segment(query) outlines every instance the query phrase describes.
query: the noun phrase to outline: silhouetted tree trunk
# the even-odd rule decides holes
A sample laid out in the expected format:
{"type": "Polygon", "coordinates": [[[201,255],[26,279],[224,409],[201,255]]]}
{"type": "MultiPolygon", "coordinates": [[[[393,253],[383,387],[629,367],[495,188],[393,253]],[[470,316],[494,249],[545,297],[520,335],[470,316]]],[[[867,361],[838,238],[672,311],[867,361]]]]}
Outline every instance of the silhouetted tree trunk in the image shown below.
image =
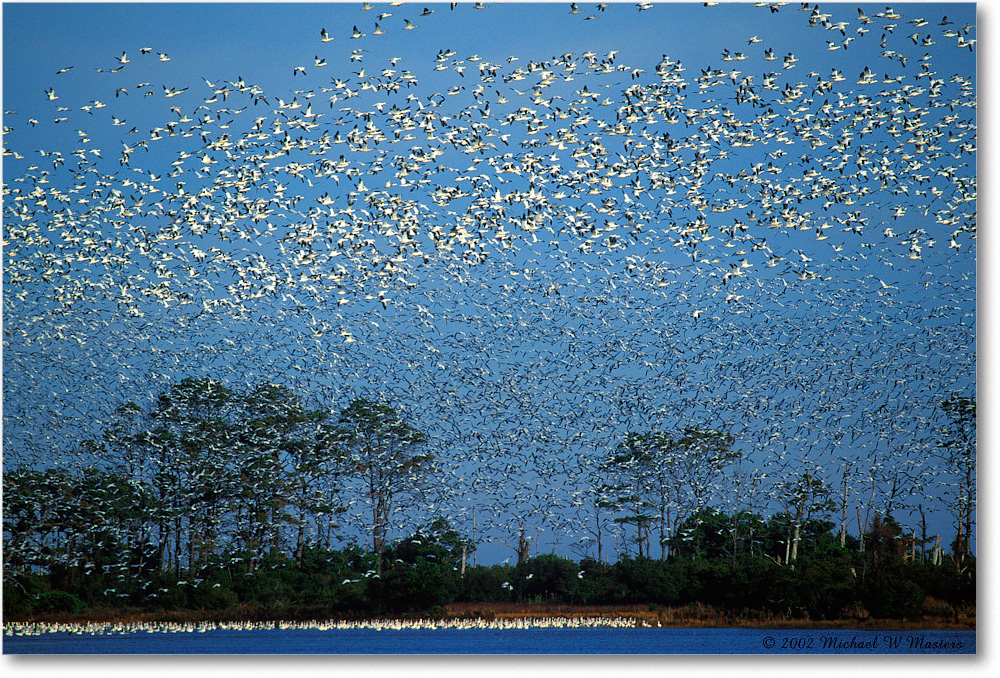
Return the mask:
{"type": "Polygon", "coordinates": [[[377,559],[377,571],[381,575],[388,530],[393,512],[397,509],[396,498],[413,492],[417,489],[419,477],[429,469],[433,456],[414,453],[426,440],[426,436],[412,427],[389,405],[360,398],[354,401],[340,413],[337,438],[348,473],[360,479],[370,506],[372,547],[377,559]]]}
{"type": "Polygon", "coordinates": [[[957,532],[953,548],[957,565],[961,567],[964,560],[972,555],[973,514],[976,500],[975,470],[976,466],[976,399],[956,396],[942,402],[941,406],[948,418],[948,422],[942,429],[943,437],[939,445],[943,452],[944,459],[958,479],[958,485],[954,491],[954,505],[953,512],[957,525],[957,532]]]}

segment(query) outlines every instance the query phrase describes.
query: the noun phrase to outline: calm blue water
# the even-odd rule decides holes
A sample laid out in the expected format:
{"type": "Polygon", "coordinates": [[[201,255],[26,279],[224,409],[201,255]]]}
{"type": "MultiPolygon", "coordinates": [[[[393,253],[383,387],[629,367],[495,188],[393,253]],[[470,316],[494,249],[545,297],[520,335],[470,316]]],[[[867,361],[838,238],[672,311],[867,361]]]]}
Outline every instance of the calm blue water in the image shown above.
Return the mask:
{"type": "Polygon", "coordinates": [[[144,633],[109,635],[54,633],[25,637],[3,637],[3,654],[862,654],[973,654],[977,651],[975,631],[838,631],[711,629],[555,629],[541,628],[522,630],[295,630],[207,631],[203,633],[144,633]]]}

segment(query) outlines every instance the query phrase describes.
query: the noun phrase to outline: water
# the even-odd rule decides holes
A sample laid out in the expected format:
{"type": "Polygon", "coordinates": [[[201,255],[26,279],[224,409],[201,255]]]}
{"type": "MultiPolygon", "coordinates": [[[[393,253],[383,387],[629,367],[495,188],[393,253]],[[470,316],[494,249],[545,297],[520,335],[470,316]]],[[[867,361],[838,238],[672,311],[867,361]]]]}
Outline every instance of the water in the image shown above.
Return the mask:
{"type": "Polygon", "coordinates": [[[214,630],[182,633],[146,632],[118,634],[47,633],[33,636],[3,636],[3,654],[861,654],[976,654],[976,635],[974,631],[853,631],[709,629],[601,628],[563,629],[535,628],[531,629],[345,630],[214,630]]]}

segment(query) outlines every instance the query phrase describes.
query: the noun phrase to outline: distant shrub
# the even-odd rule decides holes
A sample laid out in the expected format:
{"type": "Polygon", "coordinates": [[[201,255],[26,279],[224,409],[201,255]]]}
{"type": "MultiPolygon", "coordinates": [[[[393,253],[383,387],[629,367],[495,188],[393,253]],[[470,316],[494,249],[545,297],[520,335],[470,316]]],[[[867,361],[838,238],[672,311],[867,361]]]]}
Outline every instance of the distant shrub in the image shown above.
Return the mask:
{"type": "Polygon", "coordinates": [[[881,568],[864,583],[862,599],[864,606],[874,618],[905,618],[919,616],[926,596],[924,590],[916,583],[907,577],[907,568],[893,562],[892,566],[881,568]]]}
{"type": "Polygon", "coordinates": [[[34,598],[21,586],[13,583],[5,581],[3,585],[3,612],[5,616],[27,612],[31,610],[34,605],[34,598]]]}
{"type": "Polygon", "coordinates": [[[35,609],[42,612],[59,612],[78,613],[86,609],[86,605],[80,598],[73,594],[62,591],[53,591],[39,594],[37,603],[35,609]]]}

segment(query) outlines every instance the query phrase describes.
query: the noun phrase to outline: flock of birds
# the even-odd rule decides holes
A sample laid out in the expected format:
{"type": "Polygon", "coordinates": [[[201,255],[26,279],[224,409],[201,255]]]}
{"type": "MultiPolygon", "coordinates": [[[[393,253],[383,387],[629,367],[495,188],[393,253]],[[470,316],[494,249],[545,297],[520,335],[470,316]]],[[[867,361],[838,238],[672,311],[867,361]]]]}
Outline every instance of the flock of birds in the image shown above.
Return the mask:
{"type": "Polygon", "coordinates": [[[4,636],[35,636],[52,633],[108,635],[147,633],[201,633],[221,631],[302,630],[335,631],[359,629],[381,631],[471,629],[507,630],[535,628],[632,628],[644,626],[649,622],[626,616],[608,617],[545,617],[503,618],[486,620],[481,618],[463,619],[380,619],[347,621],[343,620],[315,620],[299,622],[256,622],[252,621],[179,623],[167,622],[92,622],[83,624],[35,622],[9,622],[4,624],[4,636]]]}
{"type": "MultiPolygon", "coordinates": [[[[308,28],[316,58],[287,64],[287,91],[245,81],[239,74],[181,83],[155,80],[156,70],[179,57],[146,45],[113,49],[103,96],[83,98],[69,82],[92,64],[66,64],[37,89],[45,115],[25,116],[9,98],[4,113],[4,448],[6,464],[48,463],[58,455],[82,465],[80,441],[97,434],[123,400],[147,401],[185,375],[284,383],[336,410],[357,393],[382,398],[401,408],[431,439],[448,477],[425,513],[447,512],[459,525],[502,535],[527,522],[561,548],[590,539],[593,475],[629,430],[677,430],[692,424],[731,431],[747,463],[713,490],[715,504],[773,503],[780,481],[810,471],[883,510],[908,510],[934,496],[945,507],[950,485],[935,458],[940,400],[975,388],[976,116],[975,27],[933,15],[779,2],[701,8],[705,13],[759,12],[731,47],[692,64],[672,57],[669,38],[654,62],[625,64],[628,35],[605,36],[621,48],[563,52],[558,37],[528,54],[460,54],[443,44],[431,61],[396,55],[408,31],[431,31],[447,7],[362,6],[365,22],[308,28]],[[802,53],[756,36],[779,19],[802,53]],[[347,41],[342,60],[323,51],[347,41]],[[859,54],[872,60],[850,71],[859,54]]],[[[565,21],[673,11],[666,6],[571,3],[565,21]]],[[[496,6],[451,4],[450,12],[488,12],[496,6]]]]}

